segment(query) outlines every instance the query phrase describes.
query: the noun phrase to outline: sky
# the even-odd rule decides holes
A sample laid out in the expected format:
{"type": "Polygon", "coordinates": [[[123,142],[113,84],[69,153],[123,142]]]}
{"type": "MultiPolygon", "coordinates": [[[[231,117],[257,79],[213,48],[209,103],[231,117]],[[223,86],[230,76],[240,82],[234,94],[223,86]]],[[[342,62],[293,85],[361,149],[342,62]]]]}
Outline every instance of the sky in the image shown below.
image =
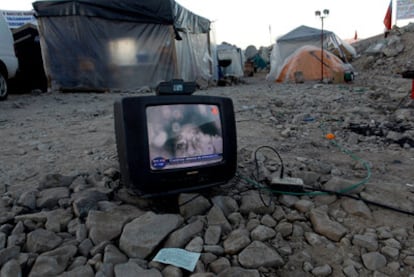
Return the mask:
{"type": "MultiPolygon", "coordinates": [[[[214,22],[215,30],[215,39],[217,43],[226,42],[244,49],[251,44],[257,47],[271,45],[279,37],[299,26],[304,25],[320,29],[323,25],[320,17],[315,16],[315,10],[329,9],[329,16],[323,19],[324,29],[332,31],[342,39],[348,39],[353,38],[356,32],[359,39],[367,38],[384,32],[383,20],[391,0],[262,0],[175,0],[180,4],[197,14],[207,18],[214,22]]],[[[32,10],[32,0],[0,0],[0,10],[32,10]]],[[[411,20],[399,20],[396,26],[406,26],[411,20]]],[[[393,25],[397,22],[393,18],[393,25]]],[[[395,6],[393,17],[395,19],[395,6]]]]}

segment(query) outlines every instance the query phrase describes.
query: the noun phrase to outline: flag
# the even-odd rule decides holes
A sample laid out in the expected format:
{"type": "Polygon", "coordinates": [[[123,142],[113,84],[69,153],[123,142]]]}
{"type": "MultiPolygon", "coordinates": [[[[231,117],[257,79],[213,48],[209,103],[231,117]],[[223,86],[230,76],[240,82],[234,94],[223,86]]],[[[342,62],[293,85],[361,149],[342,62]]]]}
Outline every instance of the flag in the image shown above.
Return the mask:
{"type": "Polygon", "coordinates": [[[392,24],[392,0],[390,0],[390,2],[385,15],[383,22],[385,26],[386,30],[391,30],[392,24]]]}
{"type": "Polygon", "coordinates": [[[357,40],[358,38],[357,31],[355,29],[354,40],[357,40]]]}

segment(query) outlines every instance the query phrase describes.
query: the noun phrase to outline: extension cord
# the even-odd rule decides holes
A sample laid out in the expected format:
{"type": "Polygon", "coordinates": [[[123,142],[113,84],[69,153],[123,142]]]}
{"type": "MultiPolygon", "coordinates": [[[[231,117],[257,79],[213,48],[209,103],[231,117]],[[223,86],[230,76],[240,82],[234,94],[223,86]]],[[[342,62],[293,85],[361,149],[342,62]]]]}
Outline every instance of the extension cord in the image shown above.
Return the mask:
{"type": "Polygon", "coordinates": [[[304,190],[304,185],[303,180],[299,178],[286,177],[280,178],[281,177],[276,177],[272,179],[270,186],[273,189],[277,191],[288,192],[303,192],[304,190]]]}

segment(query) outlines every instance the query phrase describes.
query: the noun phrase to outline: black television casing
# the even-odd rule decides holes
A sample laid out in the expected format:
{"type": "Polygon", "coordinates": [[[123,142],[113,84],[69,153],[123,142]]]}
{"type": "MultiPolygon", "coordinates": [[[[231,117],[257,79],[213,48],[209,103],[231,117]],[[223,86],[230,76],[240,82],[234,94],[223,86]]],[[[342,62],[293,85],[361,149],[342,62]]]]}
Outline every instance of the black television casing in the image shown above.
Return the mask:
{"type": "Polygon", "coordinates": [[[164,96],[124,97],[114,103],[114,118],[117,148],[121,174],[122,183],[139,195],[148,197],[196,190],[222,184],[234,177],[237,166],[237,142],[234,109],[232,100],[230,98],[214,96],[176,95],[168,95],[164,96]],[[221,162],[210,164],[176,169],[152,170],[150,164],[146,108],[150,106],[165,105],[171,104],[200,104],[215,105],[220,109],[223,144],[223,155],[221,162]]]}

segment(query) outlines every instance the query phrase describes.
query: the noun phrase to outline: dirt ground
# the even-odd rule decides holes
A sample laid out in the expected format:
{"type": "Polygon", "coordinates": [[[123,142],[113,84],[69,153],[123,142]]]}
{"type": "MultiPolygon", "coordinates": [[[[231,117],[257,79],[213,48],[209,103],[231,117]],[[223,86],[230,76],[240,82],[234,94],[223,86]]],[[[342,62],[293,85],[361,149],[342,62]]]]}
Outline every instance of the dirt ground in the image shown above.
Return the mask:
{"type": "MultiPolygon", "coordinates": [[[[262,145],[272,146],[279,151],[291,175],[302,170],[303,165],[316,162],[333,167],[336,175],[356,183],[366,178],[368,173],[362,164],[331,144],[325,137],[326,132],[335,133],[338,144],[369,163],[371,174],[366,185],[366,190],[373,189],[376,200],[384,201],[388,204],[408,209],[414,207],[414,148],[408,144],[401,146],[379,136],[363,136],[348,129],[350,123],[369,124],[387,122],[401,110],[413,112],[412,100],[408,97],[409,81],[393,78],[386,82],[388,87],[359,85],[357,80],[352,84],[276,84],[265,81],[265,74],[256,74],[255,77],[245,79],[243,84],[197,91],[196,94],[225,96],[233,99],[237,125],[239,169],[248,174],[253,171],[252,152],[262,145]]],[[[16,195],[37,184],[46,174],[59,173],[65,175],[100,172],[112,167],[118,168],[113,117],[113,102],[124,96],[139,96],[145,94],[107,93],[68,93],[50,92],[42,94],[11,94],[8,100],[0,103],[0,129],[1,133],[0,168],[0,181],[1,189],[16,195]]],[[[401,223],[395,213],[381,210],[374,225],[391,225],[395,221],[407,227],[406,216],[401,223]]]]}

